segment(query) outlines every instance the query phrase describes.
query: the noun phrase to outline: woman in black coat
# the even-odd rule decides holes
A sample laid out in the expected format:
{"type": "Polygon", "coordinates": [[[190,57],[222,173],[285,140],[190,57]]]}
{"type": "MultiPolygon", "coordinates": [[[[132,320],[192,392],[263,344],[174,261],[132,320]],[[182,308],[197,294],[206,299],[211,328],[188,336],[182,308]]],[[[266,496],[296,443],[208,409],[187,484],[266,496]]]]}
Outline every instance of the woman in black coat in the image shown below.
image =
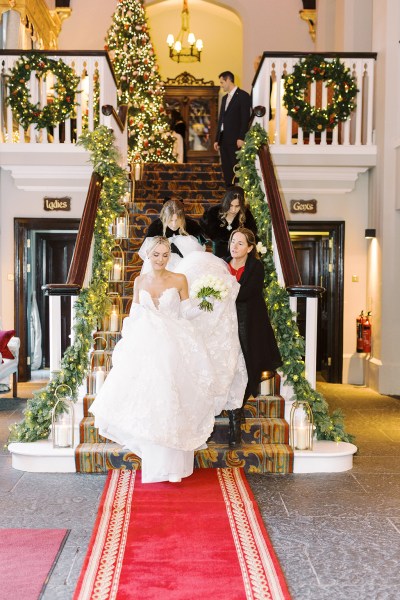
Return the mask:
{"type": "MultiPolygon", "coordinates": [[[[248,381],[243,404],[247,401],[250,395],[257,396],[262,371],[275,371],[283,364],[270,321],[264,298],[264,267],[258,256],[256,248],[256,240],[253,232],[245,227],[232,232],[229,242],[231,258],[227,260],[230,273],[235,276],[240,285],[240,290],[236,300],[240,344],[244,355],[248,376],[248,381]]],[[[243,409],[237,409],[229,413],[230,426],[229,443],[232,447],[241,443],[241,423],[243,409]]]]}
{"type": "MultiPolygon", "coordinates": [[[[169,238],[178,234],[191,235],[197,239],[199,243],[203,245],[206,241],[201,225],[197,221],[185,216],[183,200],[177,196],[172,196],[165,199],[160,213],[160,217],[156,219],[150,224],[146,233],[145,237],[150,237],[161,236],[169,238]]],[[[182,255],[173,243],[170,250],[182,255]]]]}
{"type": "Polygon", "coordinates": [[[240,227],[245,227],[249,229],[257,236],[257,228],[255,220],[249,208],[245,203],[244,192],[242,188],[238,186],[232,186],[227,191],[220,204],[209,208],[202,218],[201,223],[206,234],[213,243],[213,253],[220,258],[224,258],[229,254],[228,243],[232,231],[240,227]]]}

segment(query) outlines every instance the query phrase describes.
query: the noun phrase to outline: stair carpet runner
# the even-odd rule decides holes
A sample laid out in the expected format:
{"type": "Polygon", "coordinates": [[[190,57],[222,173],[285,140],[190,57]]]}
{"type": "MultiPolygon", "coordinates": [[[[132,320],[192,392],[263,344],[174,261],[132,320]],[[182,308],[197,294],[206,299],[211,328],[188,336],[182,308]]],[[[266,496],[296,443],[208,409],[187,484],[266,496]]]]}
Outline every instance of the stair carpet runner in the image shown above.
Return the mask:
{"type": "MultiPolygon", "coordinates": [[[[185,213],[192,218],[200,218],[207,207],[219,203],[225,191],[220,165],[202,163],[172,164],[145,164],[143,179],[136,183],[135,200],[129,207],[131,231],[130,238],[119,242],[125,256],[125,276],[122,282],[110,282],[110,292],[117,292],[121,295],[124,316],[129,313],[133,291],[133,281],[140,271],[142,262],[137,253],[149,225],[159,214],[165,196],[178,195],[184,199],[185,213]]],[[[284,419],[284,399],[280,396],[261,396],[250,398],[245,407],[246,422],[242,426],[243,443],[238,447],[230,449],[227,443],[229,423],[225,411],[217,417],[214,436],[208,447],[195,453],[195,468],[225,467],[242,467],[248,473],[288,473],[293,471],[293,452],[288,443],[289,435],[288,423],[284,419]]],[[[76,471],[87,473],[102,473],[112,469],[140,469],[140,460],[136,455],[99,435],[90,411],[94,396],[87,394],[84,398],[84,416],[80,425],[80,442],[75,451],[76,471]]],[[[93,336],[104,338],[107,342],[106,352],[110,354],[120,337],[120,332],[98,331],[93,336]]]]}

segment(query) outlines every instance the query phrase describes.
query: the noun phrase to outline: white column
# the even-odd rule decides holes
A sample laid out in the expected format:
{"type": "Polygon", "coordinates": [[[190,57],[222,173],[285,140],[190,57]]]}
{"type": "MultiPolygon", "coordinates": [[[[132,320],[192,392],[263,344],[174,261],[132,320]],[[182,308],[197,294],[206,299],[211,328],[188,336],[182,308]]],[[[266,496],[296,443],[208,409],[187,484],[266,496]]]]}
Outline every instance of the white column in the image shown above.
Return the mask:
{"type": "Polygon", "coordinates": [[[317,342],[317,328],[318,306],[318,298],[312,298],[308,297],[306,301],[306,327],[305,338],[306,342],[305,355],[305,375],[312,388],[315,389],[316,383],[316,364],[317,342]]]}
{"type": "Polygon", "coordinates": [[[50,352],[50,373],[60,370],[61,358],[61,296],[49,296],[49,326],[50,334],[49,338],[50,352]]]}

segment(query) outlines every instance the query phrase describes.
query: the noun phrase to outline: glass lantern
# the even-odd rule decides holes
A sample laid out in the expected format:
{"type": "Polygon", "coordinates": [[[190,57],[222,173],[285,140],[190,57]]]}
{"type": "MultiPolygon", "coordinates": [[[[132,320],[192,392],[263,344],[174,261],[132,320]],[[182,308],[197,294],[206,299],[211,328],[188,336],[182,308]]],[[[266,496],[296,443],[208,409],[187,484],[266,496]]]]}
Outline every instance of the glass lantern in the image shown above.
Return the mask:
{"type": "Polygon", "coordinates": [[[74,448],[74,404],[72,398],[72,390],[68,385],[62,384],[57,387],[55,391],[55,396],[57,399],[52,411],[52,426],[51,435],[53,448],[74,448]],[[58,395],[59,388],[68,388],[69,391],[69,395],[63,394],[58,395]]]}
{"type": "Polygon", "coordinates": [[[263,371],[261,374],[260,390],[260,394],[264,396],[272,395],[273,397],[275,394],[275,371],[263,371]]]}
{"type": "Polygon", "coordinates": [[[132,164],[132,173],[135,181],[138,181],[142,179],[143,173],[144,163],[142,162],[136,162],[132,164]]]}
{"type": "Polygon", "coordinates": [[[295,401],[292,405],[290,415],[290,444],[294,450],[313,450],[313,435],[314,431],[313,418],[311,407],[307,401],[295,401]]]}
{"type": "Polygon", "coordinates": [[[125,270],[124,255],[121,247],[117,243],[111,252],[112,256],[112,264],[109,277],[109,282],[120,282],[124,280],[125,270]]]}
{"type": "Polygon", "coordinates": [[[94,346],[91,353],[90,360],[90,366],[87,378],[87,391],[89,395],[96,395],[101,388],[109,372],[109,365],[110,359],[107,350],[107,343],[106,339],[98,335],[94,340],[94,346]],[[99,342],[101,342],[101,346],[99,346],[99,342]]]}
{"type": "Polygon", "coordinates": [[[129,214],[125,206],[123,213],[117,216],[114,222],[113,227],[113,235],[116,239],[120,240],[125,239],[129,239],[129,214]]]}
{"type": "Polygon", "coordinates": [[[108,299],[110,303],[110,310],[108,316],[108,330],[113,333],[121,331],[121,327],[122,305],[122,300],[120,295],[116,292],[110,292],[108,295],[108,299]]]}

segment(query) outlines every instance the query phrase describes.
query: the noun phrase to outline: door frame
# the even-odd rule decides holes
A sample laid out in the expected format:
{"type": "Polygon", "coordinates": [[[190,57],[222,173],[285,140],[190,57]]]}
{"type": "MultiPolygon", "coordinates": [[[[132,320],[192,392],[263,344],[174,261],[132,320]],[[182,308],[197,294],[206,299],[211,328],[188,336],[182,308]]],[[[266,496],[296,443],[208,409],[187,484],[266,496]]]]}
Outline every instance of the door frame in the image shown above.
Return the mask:
{"type": "Polygon", "coordinates": [[[343,322],[344,300],[344,257],[345,221],[288,221],[288,227],[290,232],[310,232],[310,235],[319,231],[325,231],[329,232],[329,238],[333,239],[333,252],[335,259],[335,268],[332,273],[332,298],[333,314],[328,315],[329,322],[336,325],[332,329],[332,348],[330,348],[330,354],[332,361],[330,372],[329,382],[334,383],[342,383],[343,361],[343,322]]]}
{"type": "Polygon", "coordinates": [[[28,302],[28,272],[27,268],[28,260],[28,246],[27,241],[32,230],[41,230],[48,231],[55,230],[76,231],[79,229],[80,219],[76,218],[14,218],[14,270],[15,274],[14,287],[14,303],[15,307],[14,320],[14,327],[16,331],[16,335],[20,338],[20,346],[18,372],[18,381],[29,381],[31,377],[31,373],[30,364],[27,364],[28,348],[28,339],[29,325],[27,316],[28,302]]]}

